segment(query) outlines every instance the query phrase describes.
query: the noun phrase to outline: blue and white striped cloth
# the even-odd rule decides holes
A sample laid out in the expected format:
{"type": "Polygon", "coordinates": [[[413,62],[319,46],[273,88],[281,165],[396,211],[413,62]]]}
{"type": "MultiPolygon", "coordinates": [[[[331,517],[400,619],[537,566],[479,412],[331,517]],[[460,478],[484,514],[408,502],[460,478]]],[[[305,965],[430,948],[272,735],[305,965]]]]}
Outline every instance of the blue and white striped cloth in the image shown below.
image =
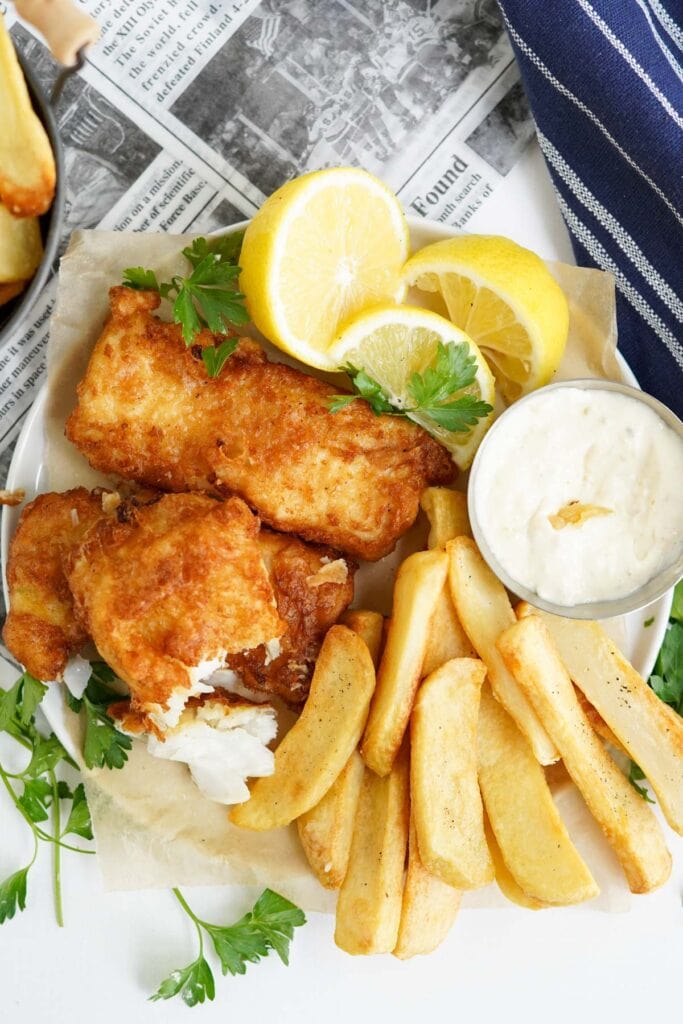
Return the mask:
{"type": "Polygon", "coordinates": [[[537,126],[539,139],[572,240],[577,263],[610,271],[616,278],[619,346],[644,389],[663,401],[683,417],[683,0],[499,0],[520,67],[537,126]]]}

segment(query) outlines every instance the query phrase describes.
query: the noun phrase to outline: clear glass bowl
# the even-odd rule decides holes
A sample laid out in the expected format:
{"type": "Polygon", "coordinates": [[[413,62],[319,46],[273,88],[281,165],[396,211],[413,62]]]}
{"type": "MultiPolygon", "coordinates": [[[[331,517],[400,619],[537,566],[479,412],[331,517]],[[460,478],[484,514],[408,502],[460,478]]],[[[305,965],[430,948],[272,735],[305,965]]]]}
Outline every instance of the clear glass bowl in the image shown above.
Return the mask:
{"type": "MultiPolygon", "coordinates": [[[[498,431],[505,428],[506,420],[525,402],[544,391],[566,388],[590,390],[615,391],[648,405],[683,442],[683,424],[669,408],[653,397],[631,386],[599,379],[580,379],[555,383],[531,393],[518,401],[502,413],[485,436],[474,459],[468,482],[468,510],[474,538],[485,561],[509,591],[541,610],[564,617],[582,619],[603,619],[626,614],[649,605],[670,590],[683,576],[683,551],[676,561],[668,566],[642,586],[625,596],[616,599],[590,602],[569,606],[562,606],[544,599],[512,578],[500,564],[490,549],[477,518],[474,494],[478,472],[486,458],[491,439],[498,431]]],[[[681,500],[683,503],[683,479],[681,485],[681,500]]]]}

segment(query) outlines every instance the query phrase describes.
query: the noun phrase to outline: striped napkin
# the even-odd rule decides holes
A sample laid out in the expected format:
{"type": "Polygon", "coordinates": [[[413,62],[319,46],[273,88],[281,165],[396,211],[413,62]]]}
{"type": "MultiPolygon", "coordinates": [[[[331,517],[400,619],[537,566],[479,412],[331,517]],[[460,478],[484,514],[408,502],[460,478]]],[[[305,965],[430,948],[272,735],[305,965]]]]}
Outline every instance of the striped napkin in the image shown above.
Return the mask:
{"type": "Polygon", "coordinates": [[[499,0],[519,64],[537,127],[537,133],[572,241],[577,263],[611,272],[616,280],[619,346],[643,388],[683,415],[683,0],[521,0],[499,0]]]}

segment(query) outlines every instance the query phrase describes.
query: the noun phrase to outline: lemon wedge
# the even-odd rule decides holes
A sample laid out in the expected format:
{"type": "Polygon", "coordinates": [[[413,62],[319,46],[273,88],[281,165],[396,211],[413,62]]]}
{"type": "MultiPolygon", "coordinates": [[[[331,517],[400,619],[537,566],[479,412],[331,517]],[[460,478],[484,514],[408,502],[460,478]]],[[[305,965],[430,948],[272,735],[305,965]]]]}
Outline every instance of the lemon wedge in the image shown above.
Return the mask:
{"type": "Polygon", "coordinates": [[[362,169],[343,167],[308,173],[280,187],[261,207],[246,230],[240,258],[240,283],[252,320],[259,330],[281,349],[309,366],[328,371],[337,367],[328,350],[342,323],[364,308],[383,301],[402,301],[406,288],[400,273],[409,251],[409,235],[405,217],[396,196],[379,180],[362,169]]]}
{"type": "Polygon", "coordinates": [[[416,374],[425,380],[425,370],[435,371],[439,364],[439,351],[442,346],[465,346],[458,353],[458,363],[468,362],[473,368],[468,375],[472,378],[465,386],[441,395],[435,405],[441,407],[468,395],[493,407],[495,398],[494,378],[478,347],[467,334],[439,315],[421,308],[383,304],[360,314],[347,324],[329,352],[332,362],[339,367],[350,366],[361,369],[381,387],[383,394],[394,407],[405,411],[410,418],[422,426],[450,451],[455,462],[462,470],[470,465],[480,441],[491,423],[493,411],[486,412],[475,424],[456,431],[447,428],[435,418],[442,412],[430,413],[428,407],[418,408],[414,380],[416,374]]]}
{"type": "Polygon", "coordinates": [[[566,297],[539,256],[509,239],[496,236],[463,235],[426,246],[409,259],[404,269],[405,282],[423,291],[440,294],[451,321],[471,336],[491,366],[503,397],[508,403],[549,382],[561,361],[568,335],[569,315],[566,297]]]}

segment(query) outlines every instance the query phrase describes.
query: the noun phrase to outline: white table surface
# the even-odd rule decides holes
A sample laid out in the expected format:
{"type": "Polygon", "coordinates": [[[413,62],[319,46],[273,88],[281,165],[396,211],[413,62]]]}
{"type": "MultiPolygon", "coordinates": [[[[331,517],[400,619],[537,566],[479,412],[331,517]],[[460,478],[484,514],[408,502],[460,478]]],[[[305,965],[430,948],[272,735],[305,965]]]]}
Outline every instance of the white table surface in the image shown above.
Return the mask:
{"type": "MultiPolygon", "coordinates": [[[[364,1022],[495,1021],[558,1024],[618,1019],[621,1023],[675,1019],[680,1000],[680,974],[683,961],[683,840],[670,836],[675,863],[673,883],[658,893],[636,898],[630,913],[608,915],[579,908],[533,912],[517,909],[464,911],[443,946],[434,955],[402,964],[391,957],[349,958],[333,946],[333,918],[313,914],[295,937],[289,969],[273,958],[249,967],[246,977],[217,978],[217,1001],[190,1010],[178,1000],[154,1004],[144,1001],[171,970],[189,963],[196,956],[193,928],[169,892],[103,893],[95,859],[63,853],[65,929],[56,927],[52,903],[49,849],[45,846],[29,876],[28,909],[0,928],[0,1024],[71,1024],[202,1020],[219,1021],[262,1018],[277,1022],[364,1022]]],[[[571,261],[571,249],[540,154],[533,147],[469,227],[473,231],[505,234],[549,257],[571,261]]],[[[0,879],[30,859],[30,836],[4,794],[0,794],[0,879]]],[[[186,890],[189,902],[211,920],[229,923],[253,903],[254,893],[207,888],[186,890]]]]}

